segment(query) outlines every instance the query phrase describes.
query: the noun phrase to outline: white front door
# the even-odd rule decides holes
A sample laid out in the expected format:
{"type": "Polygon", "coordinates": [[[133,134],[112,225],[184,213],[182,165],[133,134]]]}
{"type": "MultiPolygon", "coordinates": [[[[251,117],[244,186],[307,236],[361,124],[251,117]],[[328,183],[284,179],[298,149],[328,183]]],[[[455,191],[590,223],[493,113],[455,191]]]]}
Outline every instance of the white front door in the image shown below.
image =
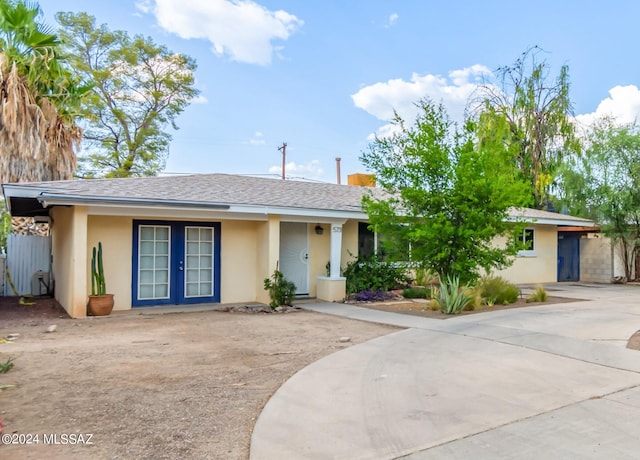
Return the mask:
{"type": "Polygon", "coordinates": [[[301,295],[305,295],[309,293],[309,286],[308,263],[309,258],[308,245],[308,225],[305,223],[293,223],[283,222],[280,226],[280,261],[279,268],[286,279],[293,282],[296,286],[296,294],[301,295]]]}

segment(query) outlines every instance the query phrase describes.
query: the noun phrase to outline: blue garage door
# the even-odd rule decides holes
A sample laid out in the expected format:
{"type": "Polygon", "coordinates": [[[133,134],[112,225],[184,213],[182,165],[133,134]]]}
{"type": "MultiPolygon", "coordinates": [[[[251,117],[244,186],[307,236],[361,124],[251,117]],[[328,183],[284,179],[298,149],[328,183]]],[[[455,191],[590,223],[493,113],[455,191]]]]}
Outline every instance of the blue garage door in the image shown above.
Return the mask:
{"type": "Polygon", "coordinates": [[[558,233],[558,281],[580,281],[580,235],[573,233],[558,233]]]}

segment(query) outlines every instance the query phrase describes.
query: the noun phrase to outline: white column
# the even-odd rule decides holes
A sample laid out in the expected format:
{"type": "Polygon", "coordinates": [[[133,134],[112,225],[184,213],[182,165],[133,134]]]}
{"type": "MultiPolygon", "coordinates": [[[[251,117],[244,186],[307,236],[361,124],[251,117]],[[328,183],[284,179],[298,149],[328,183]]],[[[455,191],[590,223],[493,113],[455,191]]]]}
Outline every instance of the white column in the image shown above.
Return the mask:
{"type": "Polygon", "coordinates": [[[339,278],[340,276],[341,259],[342,247],[342,224],[331,223],[331,236],[330,267],[330,278],[339,278]]]}

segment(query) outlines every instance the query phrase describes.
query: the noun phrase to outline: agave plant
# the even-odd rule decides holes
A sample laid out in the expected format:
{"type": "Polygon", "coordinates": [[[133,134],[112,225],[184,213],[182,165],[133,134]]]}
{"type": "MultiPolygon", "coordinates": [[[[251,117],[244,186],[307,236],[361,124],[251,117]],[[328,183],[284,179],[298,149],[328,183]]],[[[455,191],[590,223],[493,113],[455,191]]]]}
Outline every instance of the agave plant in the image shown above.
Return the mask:
{"type": "Polygon", "coordinates": [[[440,283],[440,287],[438,295],[436,299],[442,313],[449,314],[458,314],[473,300],[471,296],[466,293],[464,288],[460,288],[460,281],[458,276],[448,276],[440,283]]]}

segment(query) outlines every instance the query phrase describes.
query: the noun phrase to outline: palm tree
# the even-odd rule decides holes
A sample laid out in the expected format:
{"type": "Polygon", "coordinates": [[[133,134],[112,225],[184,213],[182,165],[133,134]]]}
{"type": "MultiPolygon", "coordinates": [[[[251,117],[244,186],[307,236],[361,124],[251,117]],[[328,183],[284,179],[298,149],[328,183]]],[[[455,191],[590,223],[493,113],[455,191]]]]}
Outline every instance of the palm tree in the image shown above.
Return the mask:
{"type": "Polygon", "coordinates": [[[0,0],[0,183],[71,179],[76,167],[75,151],[79,148],[82,132],[75,122],[80,99],[87,89],[81,85],[68,68],[63,66],[64,60],[59,53],[61,42],[49,27],[38,21],[42,11],[37,4],[20,0],[0,0]]]}

